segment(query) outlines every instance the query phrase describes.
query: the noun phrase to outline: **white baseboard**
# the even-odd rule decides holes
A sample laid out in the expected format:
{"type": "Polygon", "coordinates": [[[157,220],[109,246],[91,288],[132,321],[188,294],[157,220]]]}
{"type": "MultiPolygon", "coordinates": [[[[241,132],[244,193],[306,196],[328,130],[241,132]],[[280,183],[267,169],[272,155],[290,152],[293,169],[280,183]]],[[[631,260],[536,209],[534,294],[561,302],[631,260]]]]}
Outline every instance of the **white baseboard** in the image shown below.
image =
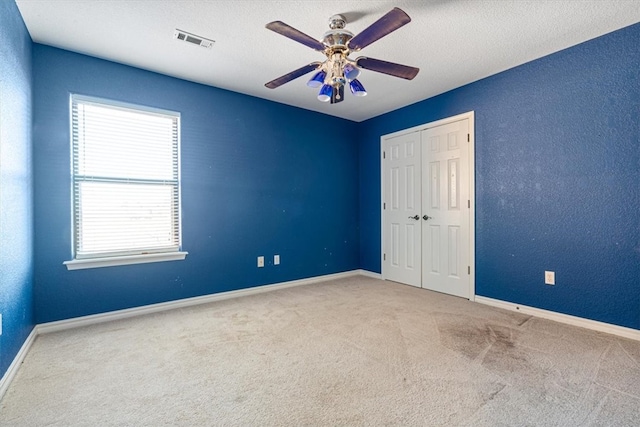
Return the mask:
{"type": "Polygon", "coordinates": [[[292,287],[300,286],[359,275],[371,276],[376,274],[358,270],[332,274],[262,286],[195,297],[121,310],[40,324],[35,326],[0,381],[0,400],[1,400],[31,347],[35,339],[38,335],[127,318],[174,309],[192,306],[244,296],[253,295],[292,287]]]}
{"type": "Polygon", "coordinates": [[[378,279],[382,280],[383,278],[382,274],[360,269],[361,270],[356,270],[357,274],[371,278],[378,279]]]}
{"type": "MultiPolygon", "coordinates": [[[[244,296],[253,295],[293,287],[360,275],[377,279],[383,279],[381,274],[363,270],[352,271],[297,280],[202,296],[155,304],[139,307],[86,316],[36,325],[28,337],[6,372],[0,381],[0,400],[5,393],[37,336],[43,334],[85,326],[174,309],[187,307],[244,296]]],[[[640,331],[633,329],[563,314],[480,296],[476,296],[474,301],[484,304],[576,326],[582,327],[640,341],[640,331]]]]}
{"type": "Polygon", "coordinates": [[[38,334],[37,327],[34,327],[21,347],[10,366],[0,380],[0,400],[2,399],[23,361],[31,347],[34,341],[38,334]]]}
{"type": "Polygon", "coordinates": [[[475,302],[476,302],[512,311],[514,311],[554,321],[610,334],[630,339],[640,341],[640,330],[633,329],[597,321],[560,313],[509,302],[480,296],[475,296],[475,302]]]}
{"type": "Polygon", "coordinates": [[[305,285],[359,275],[361,270],[356,270],[347,272],[332,274],[268,285],[259,286],[243,289],[183,299],[120,310],[57,321],[40,324],[36,326],[38,335],[55,332],[106,322],[175,309],[187,307],[244,296],[253,295],[276,290],[305,285]]]}

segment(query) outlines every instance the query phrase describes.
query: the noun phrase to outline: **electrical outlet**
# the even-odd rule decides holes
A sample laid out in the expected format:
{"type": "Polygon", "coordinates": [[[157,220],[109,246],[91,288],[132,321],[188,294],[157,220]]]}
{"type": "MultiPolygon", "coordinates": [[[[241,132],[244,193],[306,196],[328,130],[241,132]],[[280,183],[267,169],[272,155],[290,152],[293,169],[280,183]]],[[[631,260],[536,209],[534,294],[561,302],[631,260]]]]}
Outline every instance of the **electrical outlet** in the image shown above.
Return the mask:
{"type": "Polygon", "coordinates": [[[550,285],[555,285],[555,272],[551,271],[545,271],[545,284],[550,285]]]}
{"type": "Polygon", "coordinates": [[[259,256],[257,259],[257,266],[260,267],[264,267],[264,256],[259,256]]]}
{"type": "Polygon", "coordinates": [[[274,265],[279,265],[280,263],[280,256],[278,255],[274,255],[274,265]]]}

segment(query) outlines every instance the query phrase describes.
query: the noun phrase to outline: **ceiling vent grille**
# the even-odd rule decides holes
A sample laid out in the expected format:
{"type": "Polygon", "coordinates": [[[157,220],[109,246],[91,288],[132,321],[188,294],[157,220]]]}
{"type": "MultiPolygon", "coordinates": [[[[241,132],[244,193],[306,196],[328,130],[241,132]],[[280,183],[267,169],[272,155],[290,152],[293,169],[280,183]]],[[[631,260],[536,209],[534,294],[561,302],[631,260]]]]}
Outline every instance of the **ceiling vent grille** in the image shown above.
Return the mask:
{"type": "Polygon", "coordinates": [[[211,48],[216,41],[211,40],[177,29],[176,29],[174,33],[174,38],[178,40],[186,42],[206,48],[211,48]]]}

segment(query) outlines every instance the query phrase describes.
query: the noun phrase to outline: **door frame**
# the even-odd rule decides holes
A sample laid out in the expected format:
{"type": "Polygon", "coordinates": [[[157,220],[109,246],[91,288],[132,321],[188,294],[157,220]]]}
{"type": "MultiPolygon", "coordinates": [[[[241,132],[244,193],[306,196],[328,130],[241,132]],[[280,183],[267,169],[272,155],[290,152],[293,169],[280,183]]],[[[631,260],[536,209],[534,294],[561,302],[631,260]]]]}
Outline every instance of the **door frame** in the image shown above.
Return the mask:
{"type": "Polygon", "coordinates": [[[384,188],[384,165],[383,160],[384,144],[386,140],[406,134],[417,132],[458,121],[465,119],[469,119],[469,141],[468,145],[469,155],[469,197],[470,201],[469,230],[469,256],[470,278],[469,301],[475,301],[475,164],[476,160],[475,155],[475,131],[474,110],[464,113],[387,134],[380,136],[380,188],[381,202],[380,206],[381,220],[380,226],[381,240],[380,254],[381,270],[381,275],[383,280],[387,280],[386,270],[385,272],[384,251],[385,244],[384,237],[384,222],[385,218],[384,203],[385,199],[384,188]]]}

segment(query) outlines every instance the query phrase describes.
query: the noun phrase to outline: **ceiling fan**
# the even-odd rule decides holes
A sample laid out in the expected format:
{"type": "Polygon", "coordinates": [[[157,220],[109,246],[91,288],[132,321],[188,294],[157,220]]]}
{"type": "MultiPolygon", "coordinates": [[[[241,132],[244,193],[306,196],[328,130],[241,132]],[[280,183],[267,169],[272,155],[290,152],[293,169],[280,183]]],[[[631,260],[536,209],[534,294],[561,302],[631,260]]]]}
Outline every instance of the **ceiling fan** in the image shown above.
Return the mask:
{"type": "Polygon", "coordinates": [[[345,29],[346,21],[344,15],[333,15],[329,20],[330,30],[324,34],[322,41],[318,41],[281,21],[275,21],[267,24],[266,28],[323,53],[328,58],[323,62],[313,62],[264,84],[268,88],[273,89],[315,70],[317,71],[306,85],[316,88],[321,87],[317,98],[323,102],[337,103],[344,100],[344,86],[348,84],[351,91],[355,96],[363,96],[367,94],[363,86],[357,79],[361,68],[406,79],[411,80],[418,74],[419,68],[408,66],[367,57],[360,57],[354,60],[348,58],[350,53],[359,51],[369,45],[410,22],[411,18],[402,10],[398,8],[394,8],[360,33],[356,35],[345,29]]]}

